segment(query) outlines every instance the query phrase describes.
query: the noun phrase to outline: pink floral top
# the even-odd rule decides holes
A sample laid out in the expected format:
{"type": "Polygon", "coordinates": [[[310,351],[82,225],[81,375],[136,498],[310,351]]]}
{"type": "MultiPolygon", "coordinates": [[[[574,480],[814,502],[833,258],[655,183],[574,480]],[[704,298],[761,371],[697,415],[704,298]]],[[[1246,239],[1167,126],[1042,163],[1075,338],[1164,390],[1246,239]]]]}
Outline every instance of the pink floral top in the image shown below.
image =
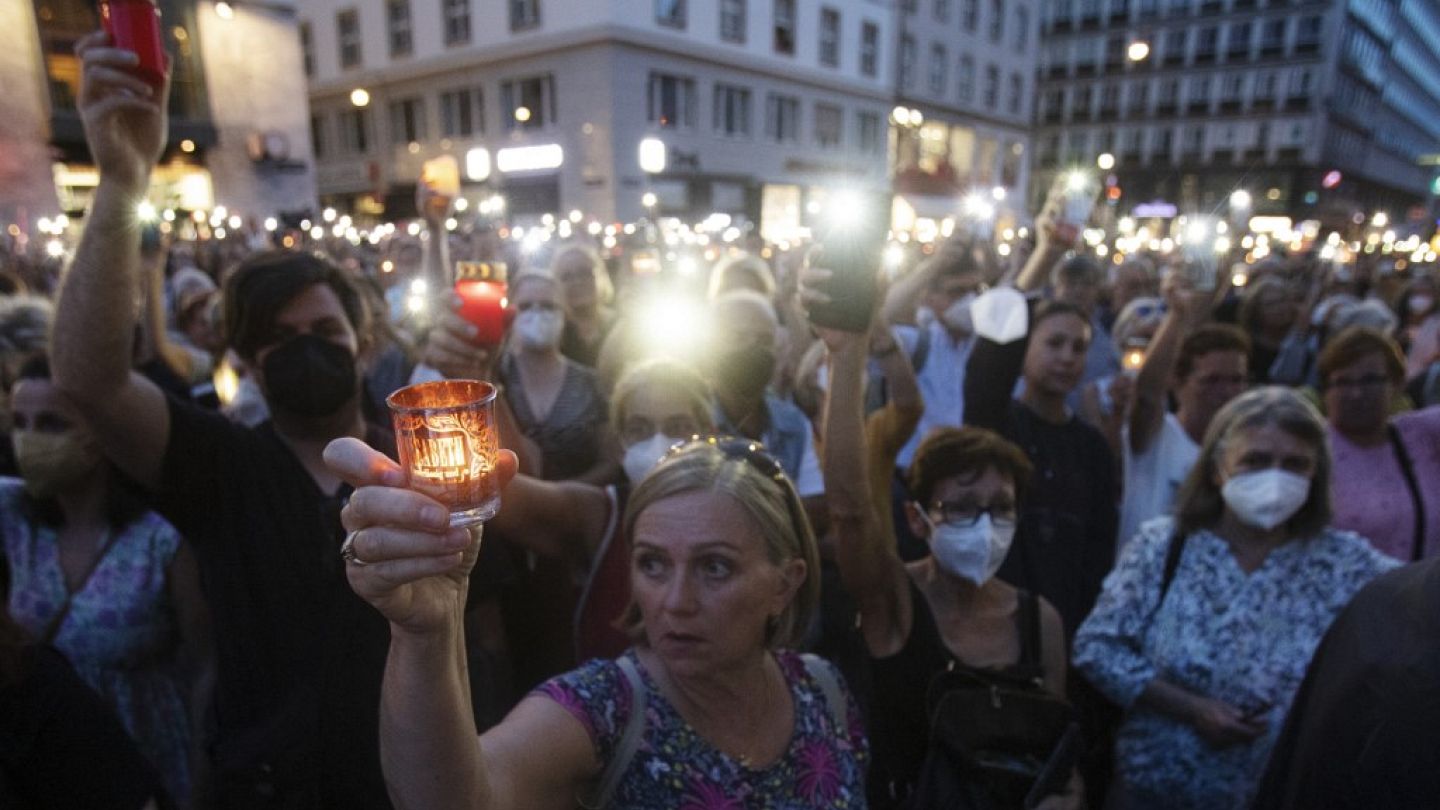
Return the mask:
{"type": "MultiPolygon", "coordinates": [[[[645,736],[612,798],[612,807],[676,808],[680,810],[737,810],[761,807],[774,810],[865,808],[864,774],[868,763],[868,747],[854,699],[840,680],[847,704],[848,729],[839,730],[819,684],[809,676],[799,654],[780,650],[775,655],[794,699],[796,726],[788,749],[780,760],[763,769],[753,769],[713,747],[698,734],[659,692],[649,673],[636,661],[647,691],[645,736]]],[[[595,744],[599,761],[608,762],[622,735],[631,705],[630,690],[616,662],[597,659],[539,686],[537,692],[556,701],[584,725],[595,744]]]]}

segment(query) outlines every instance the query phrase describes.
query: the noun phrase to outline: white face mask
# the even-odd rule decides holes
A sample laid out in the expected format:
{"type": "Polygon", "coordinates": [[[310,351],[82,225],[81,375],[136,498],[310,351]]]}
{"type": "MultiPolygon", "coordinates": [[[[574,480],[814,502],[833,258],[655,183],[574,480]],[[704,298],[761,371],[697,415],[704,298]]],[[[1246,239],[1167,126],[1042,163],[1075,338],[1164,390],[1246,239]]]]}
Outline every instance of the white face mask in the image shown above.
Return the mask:
{"type": "Polygon", "coordinates": [[[521,311],[516,317],[514,323],[515,334],[523,347],[528,348],[546,349],[558,345],[564,326],[563,314],[555,310],[543,310],[538,308],[521,311]]]}
{"type": "Polygon", "coordinates": [[[977,297],[974,293],[968,293],[955,301],[946,309],[942,316],[943,323],[952,329],[968,333],[973,331],[972,305],[977,297]]]}
{"type": "Polygon", "coordinates": [[[1268,531],[1284,523],[1297,513],[1308,498],[1311,482],[1307,477],[1279,469],[1268,469],[1236,475],[1224,483],[1221,493],[1225,503],[1242,523],[1268,531]]]}
{"type": "Polygon", "coordinates": [[[930,546],[939,566],[949,574],[981,586],[994,576],[1008,554],[1015,534],[1015,526],[995,526],[989,514],[982,514],[973,526],[959,527],[945,523],[935,525],[922,509],[921,514],[930,529],[930,546]]]}
{"type": "Polygon", "coordinates": [[[638,484],[664,457],[677,440],[661,432],[657,432],[651,438],[629,445],[625,451],[622,466],[631,484],[638,484]]]}

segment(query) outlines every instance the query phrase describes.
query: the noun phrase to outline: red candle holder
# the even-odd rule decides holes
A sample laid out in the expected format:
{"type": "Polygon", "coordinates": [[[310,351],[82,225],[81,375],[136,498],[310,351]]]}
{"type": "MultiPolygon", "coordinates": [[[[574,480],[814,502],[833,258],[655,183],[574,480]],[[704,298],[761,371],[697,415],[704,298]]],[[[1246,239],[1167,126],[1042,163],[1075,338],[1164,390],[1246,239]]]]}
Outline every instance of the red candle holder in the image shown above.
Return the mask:
{"type": "Polygon", "coordinates": [[[497,389],[489,383],[470,380],[446,380],[412,385],[395,392],[387,399],[392,415],[400,466],[406,471],[410,487],[448,506],[451,526],[467,526],[489,520],[500,507],[500,490],[496,470],[499,448],[494,409],[497,389]]]}
{"type": "Polygon", "coordinates": [[[455,290],[462,300],[458,314],[477,328],[475,342],[484,345],[497,345],[502,342],[512,314],[508,308],[507,277],[507,266],[501,262],[457,262],[455,290]]]}

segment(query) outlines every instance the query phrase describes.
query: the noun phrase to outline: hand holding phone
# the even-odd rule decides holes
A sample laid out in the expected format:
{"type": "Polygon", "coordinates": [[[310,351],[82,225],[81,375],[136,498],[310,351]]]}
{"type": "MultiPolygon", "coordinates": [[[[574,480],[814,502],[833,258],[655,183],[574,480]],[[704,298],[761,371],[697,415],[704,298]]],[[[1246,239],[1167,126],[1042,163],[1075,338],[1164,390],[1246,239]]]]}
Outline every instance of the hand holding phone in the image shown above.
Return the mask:
{"type": "Polygon", "coordinates": [[[160,23],[161,16],[159,8],[153,0],[107,0],[100,4],[101,21],[113,47],[135,53],[140,61],[130,70],[144,81],[157,88],[163,87],[168,67],[168,60],[164,51],[160,23]]]}
{"type": "Polygon", "coordinates": [[[815,286],[827,300],[807,305],[809,318],[814,325],[856,333],[868,332],[877,296],[877,287],[890,214],[890,208],[879,195],[845,202],[846,209],[834,212],[820,233],[820,252],[815,255],[821,267],[832,272],[829,279],[815,286]]]}

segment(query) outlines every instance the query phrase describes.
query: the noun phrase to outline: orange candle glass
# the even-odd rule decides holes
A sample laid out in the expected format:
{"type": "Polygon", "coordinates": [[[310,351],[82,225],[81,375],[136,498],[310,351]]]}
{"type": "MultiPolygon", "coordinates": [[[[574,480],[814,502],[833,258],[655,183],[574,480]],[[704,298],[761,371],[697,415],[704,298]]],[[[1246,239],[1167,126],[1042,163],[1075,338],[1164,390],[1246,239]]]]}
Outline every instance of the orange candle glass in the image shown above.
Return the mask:
{"type": "Polygon", "coordinates": [[[497,389],[489,383],[470,380],[446,380],[412,385],[395,392],[386,400],[392,413],[399,463],[407,473],[410,487],[448,506],[451,526],[466,526],[485,521],[496,515],[500,504],[499,484],[495,471],[499,450],[494,410],[497,389]]]}

